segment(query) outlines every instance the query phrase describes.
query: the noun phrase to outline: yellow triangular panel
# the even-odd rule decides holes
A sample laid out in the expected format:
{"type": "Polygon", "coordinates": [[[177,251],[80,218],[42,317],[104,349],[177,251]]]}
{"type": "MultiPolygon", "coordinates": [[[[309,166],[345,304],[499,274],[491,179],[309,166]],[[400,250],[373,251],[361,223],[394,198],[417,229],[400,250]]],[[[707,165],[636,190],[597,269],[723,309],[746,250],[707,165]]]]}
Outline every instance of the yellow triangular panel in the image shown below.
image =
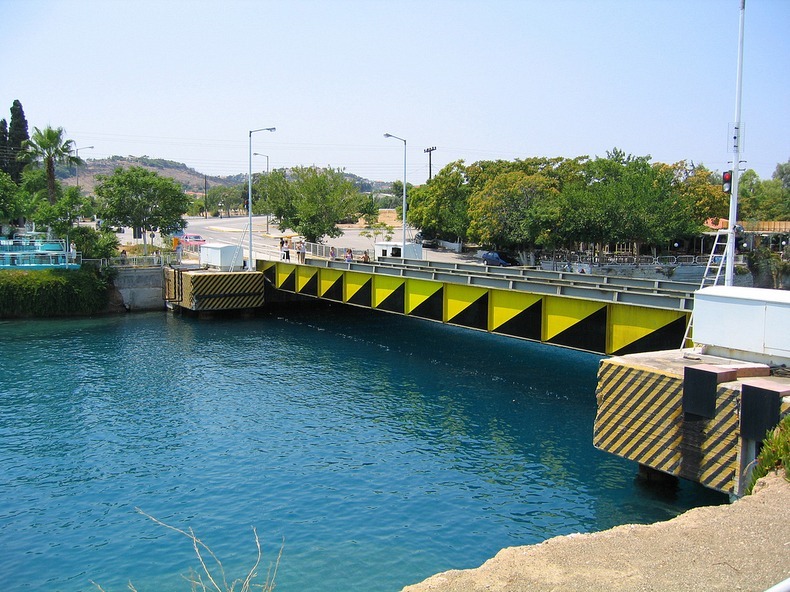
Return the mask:
{"type": "Polygon", "coordinates": [[[494,331],[502,325],[529,308],[541,299],[540,295],[493,289],[490,292],[489,317],[489,326],[490,330],[494,331]]]}
{"type": "Polygon", "coordinates": [[[663,327],[685,316],[685,312],[634,306],[621,305],[611,305],[609,316],[609,330],[607,351],[614,352],[619,350],[663,327]]]}
{"type": "Polygon", "coordinates": [[[277,270],[276,277],[276,285],[279,289],[283,284],[294,272],[297,265],[282,263],[277,265],[276,270],[277,270]]]}
{"type": "Polygon", "coordinates": [[[377,275],[374,276],[373,291],[373,307],[377,307],[405,283],[405,278],[394,276],[383,276],[377,275]]]}
{"type": "Polygon", "coordinates": [[[405,308],[406,314],[410,314],[420,305],[437,292],[443,288],[443,284],[438,282],[414,279],[407,279],[406,287],[405,308]]]}
{"type": "Polygon", "coordinates": [[[319,285],[319,296],[324,296],[328,290],[334,286],[337,281],[342,278],[343,272],[339,270],[328,268],[320,268],[319,285]]]}
{"type": "Polygon", "coordinates": [[[543,319],[544,317],[542,341],[547,341],[594,313],[606,307],[607,303],[564,297],[546,296],[544,300],[543,319]]]}
{"type": "Polygon", "coordinates": [[[296,268],[297,275],[296,280],[296,288],[297,292],[301,292],[310,280],[315,276],[318,271],[317,268],[301,265],[296,268]]]}
{"type": "Polygon", "coordinates": [[[474,302],[483,296],[489,289],[473,286],[451,284],[446,284],[445,289],[445,316],[444,321],[446,322],[462,312],[474,302]]]}
{"type": "Polygon", "coordinates": [[[361,287],[371,280],[372,274],[367,274],[348,271],[345,272],[344,285],[344,294],[343,298],[345,303],[352,298],[361,287]]]}

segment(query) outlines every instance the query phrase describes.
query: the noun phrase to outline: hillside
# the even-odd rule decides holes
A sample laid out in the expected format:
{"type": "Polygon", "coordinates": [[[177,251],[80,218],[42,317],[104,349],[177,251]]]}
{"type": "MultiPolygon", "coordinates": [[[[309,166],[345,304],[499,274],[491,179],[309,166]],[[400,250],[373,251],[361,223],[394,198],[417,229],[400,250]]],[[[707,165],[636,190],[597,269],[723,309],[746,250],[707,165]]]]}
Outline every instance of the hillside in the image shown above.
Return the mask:
{"type": "MultiPolygon", "coordinates": [[[[119,167],[139,166],[157,173],[161,176],[171,178],[180,184],[185,191],[203,193],[204,185],[210,188],[217,186],[232,186],[247,182],[247,175],[241,174],[230,176],[208,176],[193,169],[182,163],[158,158],[127,156],[114,156],[104,159],[86,159],[85,164],[79,167],[79,184],[84,193],[93,193],[97,175],[110,175],[119,167]]],[[[346,178],[352,182],[363,192],[378,191],[387,191],[392,185],[388,182],[371,181],[350,173],[345,173],[346,178]]],[[[58,180],[67,187],[77,185],[77,172],[74,167],[57,166],[56,173],[58,180]]]]}
{"type": "MultiPolygon", "coordinates": [[[[133,166],[138,166],[155,172],[164,177],[171,178],[177,182],[187,191],[202,192],[204,188],[204,182],[209,188],[217,186],[232,186],[246,181],[246,175],[240,174],[232,176],[206,176],[182,163],[156,158],[128,156],[115,156],[105,159],[85,159],[85,164],[79,167],[79,183],[84,192],[92,194],[96,175],[110,175],[119,167],[127,168],[133,166]]],[[[74,167],[58,167],[57,176],[61,183],[72,186],[77,184],[77,175],[74,167]]]]}

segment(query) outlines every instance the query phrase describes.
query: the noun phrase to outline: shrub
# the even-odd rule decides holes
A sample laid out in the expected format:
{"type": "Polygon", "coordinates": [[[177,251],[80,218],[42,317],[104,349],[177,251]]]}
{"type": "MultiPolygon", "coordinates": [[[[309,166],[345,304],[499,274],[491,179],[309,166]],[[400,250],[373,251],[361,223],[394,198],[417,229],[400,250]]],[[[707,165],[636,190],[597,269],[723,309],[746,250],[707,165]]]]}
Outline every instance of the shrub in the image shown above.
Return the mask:
{"type": "Polygon", "coordinates": [[[0,317],[7,318],[68,316],[93,314],[105,310],[109,300],[108,288],[109,280],[97,268],[87,267],[79,269],[9,270],[0,270],[0,317]]]}
{"type": "Polygon", "coordinates": [[[71,241],[75,243],[77,248],[82,254],[82,259],[96,259],[109,258],[116,255],[118,244],[118,239],[114,233],[107,231],[97,231],[90,227],[84,226],[78,226],[71,229],[69,236],[71,241]]]}
{"type": "Polygon", "coordinates": [[[747,495],[751,493],[756,481],[771,472],[784,468],[784,475],[786,480],[790,481],[790,415],[788,415],[773,429],[769,431],[757,459],[757,463],[752,473],[750,483],[746,491],[747,495]]]}

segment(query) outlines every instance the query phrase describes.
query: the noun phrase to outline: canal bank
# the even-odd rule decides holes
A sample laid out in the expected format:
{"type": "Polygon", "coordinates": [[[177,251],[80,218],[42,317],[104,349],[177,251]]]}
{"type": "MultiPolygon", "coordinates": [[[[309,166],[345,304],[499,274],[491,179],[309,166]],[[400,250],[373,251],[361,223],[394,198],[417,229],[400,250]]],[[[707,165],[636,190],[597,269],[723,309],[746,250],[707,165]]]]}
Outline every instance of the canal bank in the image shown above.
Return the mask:
{"type": "Polygon", "coordinates": [[[763,591],[790,577],[790,533],[786,527],[790,522],[790,484],[781,475],[770,475],[759,481],[754,493],[728,506],[695,508],[671,520],[650,525],[622,525],[602,532],[555,537],[536,545],[505,548],[477,569],[450,571],[438,574],[420,583],[403,588],[403,592],[583,592],[597,591],[616,592],[752,591],[763,591]]]}

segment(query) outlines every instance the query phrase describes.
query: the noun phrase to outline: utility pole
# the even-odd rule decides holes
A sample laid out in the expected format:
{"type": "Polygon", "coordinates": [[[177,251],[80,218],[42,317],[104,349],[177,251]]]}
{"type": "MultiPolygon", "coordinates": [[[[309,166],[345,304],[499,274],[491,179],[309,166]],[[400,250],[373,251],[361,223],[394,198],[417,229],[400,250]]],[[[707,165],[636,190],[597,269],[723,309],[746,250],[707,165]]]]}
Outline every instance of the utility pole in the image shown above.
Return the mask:
{"type": "Polygon", "coordinates": [[[431,172],[431,153],[436,149],[435,145],[434,147],[430,147],[425,149],[423,152],[428,153],[429,159],[429,181],[430,181],[432,177],[431,172]]]}
{"type": "Polygon", "coordinates": [[[734,263],[737,237],[736,232],[738,204],[739,170],[743,136],[742,132],[741,111],[742,85],[743,55],[745,8],[745,0],[740,0],[739,36],[737,68],[735,120],[732,138],[733,143],[732,150],[734,154],[732,174],[732,180],[729,213],[727,242],[725,262],[725,286],[732,286],[734,277],[734,263]]]}

